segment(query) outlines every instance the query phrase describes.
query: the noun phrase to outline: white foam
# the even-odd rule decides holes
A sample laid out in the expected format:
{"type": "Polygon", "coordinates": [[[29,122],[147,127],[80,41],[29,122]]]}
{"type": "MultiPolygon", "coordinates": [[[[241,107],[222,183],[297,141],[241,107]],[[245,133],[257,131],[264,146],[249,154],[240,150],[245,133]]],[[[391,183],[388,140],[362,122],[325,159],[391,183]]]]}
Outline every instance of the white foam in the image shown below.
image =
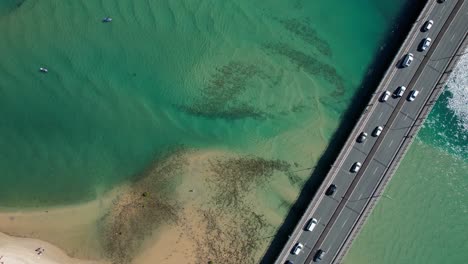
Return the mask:
{"type": "Polygon", "coordinates": [[[447,90],[451,92],[453,96],[448,99],[448,106],[455,114],[460,122],[461,127],[467,131],[468,131],[468,53],[468,47],[464,52],[465,54],[460,59],[454,69],[447,82],[447,90]]]}

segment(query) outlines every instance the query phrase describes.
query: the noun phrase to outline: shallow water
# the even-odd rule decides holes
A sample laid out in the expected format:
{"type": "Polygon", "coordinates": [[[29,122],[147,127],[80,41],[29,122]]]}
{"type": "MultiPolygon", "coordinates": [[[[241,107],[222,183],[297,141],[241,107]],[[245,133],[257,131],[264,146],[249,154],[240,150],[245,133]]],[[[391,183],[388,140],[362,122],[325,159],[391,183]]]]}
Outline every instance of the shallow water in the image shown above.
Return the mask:
{"type": "Polygon", "coordinates": [[[155,2],[113,1],[68,1],[6,1],[0,7],[0,31],[4,40],[0,44],[0,94],[0,144],[2,151],[0,162],[3,183],[0,187],[0,199],[4,205],[15,206],[56,205],[88,200],[120,183],[134,178],[156,158],[175,146],[182,145],[199,148],[219,147],[269,157],[287,158],[306,168],[311,167],[327,143],[351,97],[357,89],[362,77],[389,25],[400,8],[393,1],[346,3],[339,1],[316,2],[271,0],[266,3],[255,1],[159,1],[155,2]],[[113,17],[113,23],[101,23],[101,18],[108,15],[113,17]],[[49,74],[38,73],[38,67],[48,67],[49,74]],[[360,28],[357,34],[349,27],[360,28]]]}

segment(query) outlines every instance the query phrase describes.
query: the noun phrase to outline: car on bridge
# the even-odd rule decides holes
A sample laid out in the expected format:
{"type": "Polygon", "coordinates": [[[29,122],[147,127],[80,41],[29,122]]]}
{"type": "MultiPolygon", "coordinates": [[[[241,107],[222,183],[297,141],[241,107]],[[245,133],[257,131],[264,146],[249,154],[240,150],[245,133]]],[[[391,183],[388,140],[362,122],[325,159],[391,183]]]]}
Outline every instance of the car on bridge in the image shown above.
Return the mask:
{"type": "Polygon", "coordinates": [[[372,134],[374,137],[378,137],[381,133],[383,129],[383,127],[381,126],[377,126],[374,130],[372,134]]]}
{"type": "Polygon", "coordinates": [[[365,141],[368,135],[366,132],[362,132],[362,134],[361,132],[357,139],[357,142],[361,143],[365,141]]]}
{"type": "Polygon", "coordinates": [[[380,99],[381,102],[386,102],[390,96],[390,92],[389,91],[385,91],[382,95],[380,99]]]}
{"type": "Polygon", "coordinates": [[[411,53],[407,53],[409,54],[406,54],[402,62],[401,66],[404,68],[409,67],[414,59],[414,55],[411,53]]]}
{"type": "Polygon", "coordinates": [[[320,249],[319,249],[314,256],[313,260],[314,262],[318,262],[322,260],[322,259],[325,255],[326,252],[320,249]]]}
{"type": "Polygon", "coordinates": [[[412,101],[414,101],[417,96],[418,96],[419,92],[418,90],[412,90],[409,95],[407,99],[407,100],[411,102],[412,101]]]}
{"type": "Polygon", "coordinates": [[[331,184],[328,188],[325,193],[327,196],[331,196],[336,192],[337,188],[338,187],[334,184],[331,184]]]}
{"type": "Polygon", "coordinates": [[[402,97],[405,91],[406,91],[406,87],[405,86],[401,86],[397,88],[394,93],[394,97],[399,98],[397,97],[402,97]]]}
{"type": "Polygon", "coordinates": [[[316,226],[318,222],[318,220],[314,218],[312,218],[309,222],[306,228],[307,231],[313,231],[313,230],[316,226]]]}
{"type": "Polygon", "coordinates": [[[300,253],[304,246],[302,245],[304,244],[298,243],[297,243],[293,249],[291,253],[294,255],[298,255],[300,253]]]}
{"type": "Polygon", "coordinates": [[[362,165],[360,162],[355,162],[352,167],[351,170],[351,172],[355,173],[359,171],[362,165]]]}
{"type": "Polygon", "coordinates": [[[429,31],[432,27],[434,22],[433,20],[429,20],[425,22],[422,28],[422,31],[425,32],[429,31]]]}
{"type": "Polygon", "coordinates": [[[429,48],[430,45],[432,40],[431,38],[424,38],[421,43],[419,49],[420,51],[424,51],[428,48],[429,48]]]}

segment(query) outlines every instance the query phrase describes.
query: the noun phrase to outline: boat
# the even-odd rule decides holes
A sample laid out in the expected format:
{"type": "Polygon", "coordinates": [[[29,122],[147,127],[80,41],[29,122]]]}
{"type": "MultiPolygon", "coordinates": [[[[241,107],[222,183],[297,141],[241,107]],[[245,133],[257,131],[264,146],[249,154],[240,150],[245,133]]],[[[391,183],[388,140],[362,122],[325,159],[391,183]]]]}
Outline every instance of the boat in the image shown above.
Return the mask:
{"type": "Polygon", "coordinates": [[[41,67],[39,68],[40,72],[45,73],[49,72],[48,71],[48,69],[43,67],[41,67]]]}
{"type": "Polygon", "coordinates": [[[112,20],[112,18],[110,17],[106,17],[104,18],[103,18],[102,22],[106,23],[107,22],[111,22],[112,20]]]}

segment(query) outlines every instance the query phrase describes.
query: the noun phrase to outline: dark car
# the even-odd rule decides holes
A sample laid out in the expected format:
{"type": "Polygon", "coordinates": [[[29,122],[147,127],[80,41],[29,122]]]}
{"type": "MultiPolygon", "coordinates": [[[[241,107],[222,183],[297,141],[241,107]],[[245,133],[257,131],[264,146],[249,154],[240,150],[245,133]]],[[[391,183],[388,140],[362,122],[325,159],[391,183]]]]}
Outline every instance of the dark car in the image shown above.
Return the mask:
{"type": "Polygon", "coordinates": [[[321,250],[318,250],[314,256],[313,261],[315,262],[319,262],[325,255],[325,251],[324,251],[320,249],[321,250]]]}
{"type": "Polygon", "coordinates": [[[292,261],[288,260],[284,263],[287,264],[294,264],[292,261]]]}
{"type": "Polygon", "coordinates": [[[331,196],[336,192],[337,186],[335,184],[331,184],[328,188],[325,193],[327,196],[331,196]]]}

